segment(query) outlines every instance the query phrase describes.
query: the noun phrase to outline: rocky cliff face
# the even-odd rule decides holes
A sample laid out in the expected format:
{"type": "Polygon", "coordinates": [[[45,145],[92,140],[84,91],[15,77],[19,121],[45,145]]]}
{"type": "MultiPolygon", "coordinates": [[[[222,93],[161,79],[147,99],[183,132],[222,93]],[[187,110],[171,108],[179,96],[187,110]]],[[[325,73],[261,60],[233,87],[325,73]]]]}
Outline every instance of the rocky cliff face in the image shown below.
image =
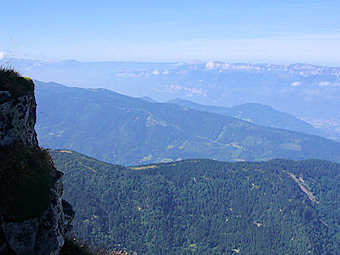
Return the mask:
{"type": "MultiPolygon", "coordinates": [[[[11,209],[6,211],[6,203],[2,203],[2,209],[0,205],[0,254],[32,254],[36,255],[59,254],[60,249],[64,243],[64,236],[69,232],[72,227],[70,223],[74,217],[74,213],[71,205],[62,199],[63,186],[62,183],[62,173],[56,170],[51,163],[53,175],[53,182],[49,188],[49,202],[43,212],[29,218],[15,218],[16,212],[11,213],[11,209]]],[[[6,159],[13,155],[12,145],[19,146],[24,150],[39,150],[37,138],[34,128],[36,120],[36,104],[33,92],[18,96],[13,96],[9,90],[0,91],[0,153],[2,158],[6,159]]],[[[6,184],[15,178],[23,172],[24,176],[32,167],[32,160],[24,158],[19,162],[14,162],[8,161],[7,164],[0,162],[0,191],[1,199],[11,201],[21,200],[27,202],[25,197],[18,199],[19,194],[23,194],[33,192],[37,192],[37,200],[45,194],[39,194],[36,190],[40,188],[35,186],[34,178],[30,174],[29,185],[17,189],[24,189],[12,193],[4,188],[6,184]],[[17,170],[8,166],[9,163],[14,166],[19,166],[17,170]]],[[[39,207],[39,201],[34,201],[27,207],[39,207]]],[[[0,89],[6,87],[0,78],[0,89]]],[[[25,208],[29,211],[34,211],[34,208],[25,208]]],[[[40,175],[35,178],[45,178],[40,175]]],[[[33,83],[30,79],[25,81],[33,83]]],[[[8,88],[8,80],[5,80],[8,88]]],[[[16,210],[14,205],[12,210],[16,210]]]]}
{"type": "Polygon", "coordinates": [[[36,103],[35,99],[34,94],[27,95],[16,98],[11,98],[11,94],[7,91],[0,91],[0,146],[9,145],[15,142],[19,142],[28,147],[31,146],[38,146],[38,143],[36,133],[34,127],[36,120],[36,103]]]}

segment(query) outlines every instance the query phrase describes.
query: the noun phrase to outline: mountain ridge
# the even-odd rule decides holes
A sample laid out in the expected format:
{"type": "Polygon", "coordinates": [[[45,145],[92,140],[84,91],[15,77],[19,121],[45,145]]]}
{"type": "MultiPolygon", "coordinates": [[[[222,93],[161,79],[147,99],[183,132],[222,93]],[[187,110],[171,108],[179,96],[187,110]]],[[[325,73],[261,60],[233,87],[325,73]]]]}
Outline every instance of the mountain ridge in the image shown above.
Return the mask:
{"type": "Polygon", "coordinates": [[[270,106],[257,103],[246,103],[241,105],[237,105],[230,107],[221,107],[217,106],[203,105],[187,100],[179,98],[177,98],[166,102],[169,103],[173,103],[185,107],[189,107],[193,109],[220,114],[236,118],[248,121],[258,125],[270,127],[274,127],[294,131],[326,137],[327,138],[325,134],[321,131],[315,128],[311,125],[299,119],[292,115],[282,112],[276,110],[270,106]]]}
{"type": "Polygon", "coordinates": [[[316,158],[339,161],[340,144],[321,137],[309,135],[291,131],[258,126],[245,121],[213,113],[196,111],[172,104],[164,103],[149,103],[143,100],[121,95],[107,90],[93,89],[85,89],[53,86],[52,88],[46,84],[37,81],[38,120],[37,129],[39,138],[43,144],[49,147],[75,150],[105,161],[126,165],[137,165],[141,163],[163,162],[187,158],[209,158],[223,160],[263,160],[273,158],[289,158],[293,159],[316,158]]]}

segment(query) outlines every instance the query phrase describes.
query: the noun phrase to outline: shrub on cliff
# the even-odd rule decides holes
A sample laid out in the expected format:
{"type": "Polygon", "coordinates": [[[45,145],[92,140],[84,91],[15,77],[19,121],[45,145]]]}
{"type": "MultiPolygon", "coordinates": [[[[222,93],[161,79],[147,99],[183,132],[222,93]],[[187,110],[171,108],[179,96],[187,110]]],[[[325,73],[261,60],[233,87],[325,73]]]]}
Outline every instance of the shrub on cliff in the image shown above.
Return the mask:
{"type": "Polygon", "coordinates": [[[56,179],[56,170],[54,167],[53,162],[47,150],[37,147],[26,148],[18,144],[8,146],[0,147],[0,216],[7,221],[21,222],[32,217],[40,217],[50,204],[50,190],[54,184],[56,179]]]}
{"type": "Polygon", "coordinates": [[[5,67],[0,67],[0,91],[9,91],[13,97],[19,97],[34,92],[34,85],[33,81],[29,78],[21,77],[20,74],[12,69],[4,68],[5,67]]]}

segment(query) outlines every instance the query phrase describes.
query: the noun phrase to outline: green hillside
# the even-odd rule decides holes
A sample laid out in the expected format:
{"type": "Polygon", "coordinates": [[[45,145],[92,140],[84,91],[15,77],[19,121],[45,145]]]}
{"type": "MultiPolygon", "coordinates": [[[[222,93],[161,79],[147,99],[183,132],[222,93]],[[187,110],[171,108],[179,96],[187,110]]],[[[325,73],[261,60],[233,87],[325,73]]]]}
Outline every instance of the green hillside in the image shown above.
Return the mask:
{"type": "Polygon", "coordinates": [[[71,151],[52,151],[56,167],[64,173],[64,196],[73,206],[77,213],[74,221],[75,231],[80,237],[96,245],[102,246],[106,245],[135,251],[139,254],[315,254],[338,254],[340,236],[339,222],[340,164],[316,160],[293,161],[285,160],[274,160],[266,162],[251,162],[228,163],[209,160],[187,160],[163,164],[147,165],[135,167],[123,167],[102,162],[71,151]]]}
{"type": "Polygon", "coordinates": [[[207,158],[226,161],[236,161],[253,160],[258,161],[276,158],[301,159],[315,158],[340,162],[340,143],[335,142],[321,137],[280,129],[264,127],[230,117],[217,114],[193,110],[173,104],[159,103],[150,103],[143,100],[121,95],[104,89],[89,89],[71,88],[52,83],[44,83],[36,82],[37,112],[37,133],[41,145],[59,149],[63,148],[77,151],[111,163],[126,165],[134,165],[158,162],[167,162],[180,159],[199,158],[207,158]]]}

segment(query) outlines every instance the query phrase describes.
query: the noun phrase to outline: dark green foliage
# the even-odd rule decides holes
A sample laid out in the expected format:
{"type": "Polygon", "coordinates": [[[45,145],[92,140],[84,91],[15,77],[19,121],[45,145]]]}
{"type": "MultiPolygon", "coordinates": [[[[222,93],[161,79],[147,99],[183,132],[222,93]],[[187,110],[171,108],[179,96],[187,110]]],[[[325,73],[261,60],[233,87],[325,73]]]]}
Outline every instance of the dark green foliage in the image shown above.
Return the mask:
{"type": "Polygon", "coordinates": [[[20,74],[15,71],[11,69],[0,67],[0,91],[8,91],[10,92],[12,97],[18,97],[32,93],[34,92],[34,85],[33,81],[29,78],[25,78],[20,76],[20,74]]]}
{"type": "Polygon", "coordinates": [[[168,162],[172,160],[194,158],[207,158],[226,161],[235,161],[250,160],[258,161],[276,158],[303,159],[314,158],[340,162],[340,143],[335,142],[321,137],[280,129],[258,126],[248,122],[222,115],[193,110],[172,104],[160,103],[149,103],[143,100],[125,96],[104,89],[90,90],[75,88],[68,88],[54,83],[48,84],[36,82],[36,93],[38,106],[37,115],[37,133],[41,144],[47,147],[58,149],[64,148],[74,150],[99,159],[116,164],[129,165],[136,165],[157,162],[168,162]]]}
{"type": "Polygon", "coordinates": [[[38,147],[36,148],[26,148],[19,144],[3,147],[0,148],[0,214],[5,220],[21,222],[32,217],[40,217],[50,204],[50,190],[56,179],[56,170],[54,167],[52,159],[47,151],[38,147]]]}
{"type": "Polygon", "coordinates": [[[240,249],[240,254],[317,254],[336,254],[339,249],[339,221],[340,165],[324,161],[312,160],[299,161],[275,160],[264,162],[227,163],[209,160],[187,160],[170,163],[128,168],[107,164],[71,151],[54,151],[52,155],[58,169],[65,172],[64,179],[65,188],[64,196],[74,207],[77,213],[74,222],[76,234],[96,245],[108,245],[118,248],[125,247],[140,254],[236,254],[232,249],[240,249]],[[288,173],[302,178],[319,203],[312,202],[288,173]]]}

